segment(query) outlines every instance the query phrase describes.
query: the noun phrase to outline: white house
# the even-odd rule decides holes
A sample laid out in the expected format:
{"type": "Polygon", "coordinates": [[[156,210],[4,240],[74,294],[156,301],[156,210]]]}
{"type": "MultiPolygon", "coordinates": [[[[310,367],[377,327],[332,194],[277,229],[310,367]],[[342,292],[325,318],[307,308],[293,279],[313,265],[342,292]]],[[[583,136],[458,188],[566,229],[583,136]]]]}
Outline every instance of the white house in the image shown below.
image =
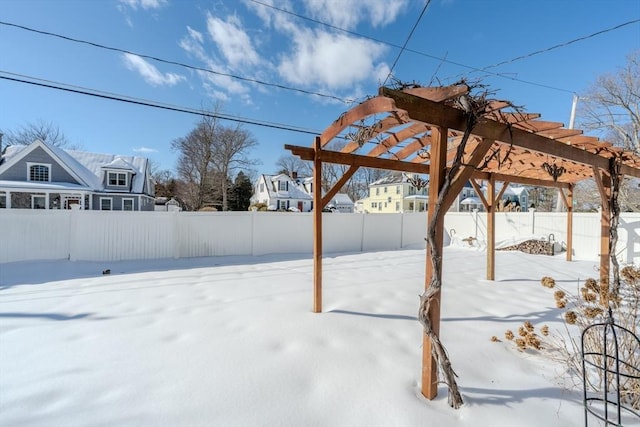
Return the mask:
{"type": "MultiPolygon", "coordinates": [[[[290,210],[304,212],[309,212],[313,210],[313,197],[314,185],[312,177],[299,177],[294,173],[292,177],[285,174],[274,175],[262,174],[259,178],[254,187],[254,191],[250,201],[252,205],[262,203],[266,205],[269,210],[290,210]]],[[[337,194],[330,202],[327,207],[340,212],[354,212],[354,205],[347,194],[337,194]]]]}
{"type": "MultiPolygon", "coordinates": [[[[523,186],[514,186],[509,184],[502,195],[499,210],[509,210],[527,212],[529,204],[529,196],[527,188],[523,186]]],[[[449,211],[460,212],[478,210],[483,211],[484,207],[474,188],[468,182],[463,188],[449,211]]],[[[481,189],[485,198],[487,194],[487,187],[482,185],[481,189]]],[[[501,191],[503,183],[497,183],[496,188],[496,192],[501,191]]]]}

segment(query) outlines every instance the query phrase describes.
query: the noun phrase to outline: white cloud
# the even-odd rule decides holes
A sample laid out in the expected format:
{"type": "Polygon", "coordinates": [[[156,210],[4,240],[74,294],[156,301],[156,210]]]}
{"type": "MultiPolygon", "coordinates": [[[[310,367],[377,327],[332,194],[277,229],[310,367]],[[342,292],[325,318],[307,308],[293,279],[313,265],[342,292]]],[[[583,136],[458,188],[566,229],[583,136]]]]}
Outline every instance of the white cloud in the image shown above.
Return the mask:
{"type": "Polygon", "coordinates": [[[365,21],[374,27],[385,26],[395,21],[398,16],[407,6],[409,2],[408,0],[359,0],[355,1],[333,0],[306,0],[306,6],[307,12],[315,18],[319,20],[344,29],[355,29],[359,23],[365,21]]]}
{"type": "Polygon", "coordinates": [[[154,86],[173,86],[180,82],[185,80],[184,76],[173,73],[161,73],[155,66],[138,56],[130,54],[123,54],[123,60],[127,68],[140,74],[146,82],[154,86]]]}
{"type": "Polygon", "coordinates": [[[187,30],[188,32],[189,38],[193,39],[196,43],[202,44],[204,40],[202,33],[198,32],[198,31],[191,28],[192,27],[187,26],[187,30]]]}
{"type": "Polygon", "coordinates": [[[188,27],[187,28],[188,34],[180,40],[179,46],[185,51],[200,61],[204,63],[204,68],[214,72],[198,71],[198,75],[204,80],[207,92],[210,94],[215,94],[214,98],[218,99],[220,90],[230,93],[237,94],[247,94],[249,91],[248,87],[244,85],[237,80],[222,74],[229,74],[229,70],[222,66],[220,61],[215,58],[208,55],[203,44],[204,41],[201,33],[188,27]],[[217,87],[217,90],[213,90],[212,87],[217,87]]]}
{"type": "Polygon", "coordinates": [[[232,68],[236,68],[242,66],[251,66],[256,65],[260,62],[259,56],[253,47],[251,40],[247,33],[242,29],[242,24],[237,16],[228,16],[226,21],[207,13],[207,27],[209,34],[218,47],[220,51],[232,68]]]}
{"type": "Polygon", "coordinates": [[[155,153],[159,150],[147,147],[146,147],[142,146],[144,147],[133,148],[133,151],[137,153],[144,153],[146,154],[151,153],[155,153]]]}
{"type": "Polygon", "coordinates": [[[377,59],[382,56],[386,49],[381,45],[368,40],[319,31],[299,31],[294,40],[295,46],[291,54],[283,58],[278,68],[282,76],[290,83],[307,87],[312,86],[318,86],[334,90],[347,89],[365,81],[378,80],[382,71],[389,68],[384,64],[376,63],[377,59]]]}
{"type": "Polygon", "coordinates": [[[127,6],[135,10],[139,7],[146,10],[154,9],[158,9],[168,4],[168,0],[119,0],[120,4],[127,6]]]}

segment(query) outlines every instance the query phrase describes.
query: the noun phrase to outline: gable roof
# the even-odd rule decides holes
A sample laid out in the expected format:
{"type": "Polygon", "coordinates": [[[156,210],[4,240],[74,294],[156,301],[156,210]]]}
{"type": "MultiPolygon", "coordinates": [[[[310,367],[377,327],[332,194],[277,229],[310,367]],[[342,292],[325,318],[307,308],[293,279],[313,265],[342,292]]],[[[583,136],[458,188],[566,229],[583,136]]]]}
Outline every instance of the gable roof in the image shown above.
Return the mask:
{"type": "Polygon", "coordinates": [[[72,150],[66,150],[51,145],[41,140],[37,140],[27,146],[17,145],[8,146],[2,157],[4,161],[0,165],[0,173],[1,173],[18,163],[34,150],[39,147],[46,151],[54,160],[79,182],[94,191],[104,191],[103,177],[105,169],[113,169],[126,170],[132,172],[132,193],[143,193],[145,188],[145,179],[148,160],[142,157],[94,153],[72,150]]]}
{"type": "Polygon", "coordinates": [[[303,184],[309,182],[309,179],[301,177],[294,179],[285,174],[273,175],[263,174],[262,178],[265,182],[268,194],[270,198],[288,198],[300,200],[312,200],[312,196],[305,188],[303,184]],[[289,184],[288,191],[278,191],[276,186],[274,190],[273,183],[277,181],[287,181],[289,184]]]}

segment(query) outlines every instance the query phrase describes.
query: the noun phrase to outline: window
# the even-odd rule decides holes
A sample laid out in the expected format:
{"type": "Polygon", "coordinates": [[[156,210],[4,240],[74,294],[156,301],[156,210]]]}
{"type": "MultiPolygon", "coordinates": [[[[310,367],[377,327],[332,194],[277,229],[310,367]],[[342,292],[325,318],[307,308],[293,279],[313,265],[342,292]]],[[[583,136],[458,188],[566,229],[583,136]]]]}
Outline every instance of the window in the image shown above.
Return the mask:
{"type": "Polygon", "coordinates": [[[390,203],[391,203],[391,196],[390,198],[389,196],[387,201],[390,203]]]}
{"type": "Polygon", "coordinates": [[[32,204],[31,208],[34,209],[46,209],[46,196],[44,195],[32,195],[32,204]]]}
{"type": "Polygon", "coordinates": [[[263,192],[264,192],[264,183],[261,183],[259,188],[261,189],[258,191],[263,192]]]}
{"type": "Polygon", "coordinates": [[[381,211],[382,209],[382,203],[379,203],[378,206],[378,211],[381,211]]]}
{"type": "Polygon", "coordinates": [[[51,165],[47,164],[27,163],[28,167],[28,180],[31,181],[46,182],[50,181],[50,171],[51,165]]]}
{"type": "Polygon", "coordinates": [[[409,188],[409,195],[414,195],[416,194],[416,190],[415,187],[411,186],[409,188]]]}
{"type": "Polygon", "coordinates": [[[396,201],[395,206],[395,210],[396,212],[400,211],[400,202],[398,201],[396,201]]]}
{"type": "Polygon", "coordinates": [[[126,187],[127,185],[127,173],[121,172],[108,172],[108,186],[126,187]]]}
{"type": "Polygon", "coordinates": [[[397,185],[396,188],[396,194],[400,194],[401,190],[401,189],[400,185],[397,185]]]}
{"type": "Polygon", "coordinates": [[[101,199],[100,197],[100,210],[112,210],[112,199],[110,198],[106,198],[102,197],[101,199]]]}
{"type": "Polygon", "coordinates": [[[0,192],[0,209],[3,209],[7,207],[7,193],[3,192],[0,192]]]}
{"type": "Polygon", "coordinates": [[[288,182],[286,181],[278,181],[278,191],[288,191],[288,182]]]}
{"type": "Polygon", "coordinates": [[[376,195],[379,195],[380,193],[380,188],[378,188],[380,187],[376,188],[376,195]]]}
{"type": "Polygon", "coordinates": [[[122,199],[122,210],[125,211],[133,211],[134,209],[134,199],[130,198],[125,198],[127,199],[122,199]]]}
{"type": "Polygon", "coordinates": [[[384,189],[384,193],[387,193],[388,189],[385,185],[384,189]]]}
{"type": "Polygon", "coordinates": [[[373,207],[371,208],[377,208],[377,202],[372,202],[371,206],[373,207]]]}

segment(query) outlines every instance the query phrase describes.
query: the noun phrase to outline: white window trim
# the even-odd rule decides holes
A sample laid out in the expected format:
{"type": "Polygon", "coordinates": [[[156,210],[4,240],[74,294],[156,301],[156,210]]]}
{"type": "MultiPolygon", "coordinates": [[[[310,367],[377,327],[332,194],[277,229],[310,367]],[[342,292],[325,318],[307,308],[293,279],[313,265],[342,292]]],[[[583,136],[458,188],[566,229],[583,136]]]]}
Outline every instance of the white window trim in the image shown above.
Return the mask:
{"type": "Polygon", "coordinates": [[[109,197],[100,197],[100,210],[113,210],[113,198],[109,197]],[[103,209],[103,200],[108,200],[109,202],[109,209],[103,209]]]}
{"type": "Polygon", "coordinates": [[[51,182],[51,166],[53,166],[49,163],[29,162],[27,162],[27,172],[26,170],[27,177],[27,181],[30,182],[51,182]],[[48,180],[46,181],[32,181],[31,179],[31,175],[30,171],[32,166],[43,166],[47,168],[48,170],[48,180]]]}
{"type": "Polygon", "coordinates": [[[44,198],[45,203],[44,204],[45,207],[44,208],[45,210],[48,209],[48,202],[49,202],[47,194],[34,194],[32,195],[31,196],[31,209],[36,209],[35,206],[35,199],[38,198],[44,198]]]}
{"type": "Polygon", "coordinates": [[[130,201],[131,203],[131,211],[134,211],[135,209],[135,202],[134,198],[122,198],[121,203],[121,210],[125,211],[124,207],[125,201],[130,201]]]}
{"type": "Polygon", "coordinates": [[[107,170],[106,184],[108,187],[112,187],[127,188],[129,184],[129,173],[120,171],[107,170]],[[125,176],[125,184],[123,185],[118,184],[118,175],[119,175],[122,174],[125,176]],[[110,175],[112,175],[113,174],[117,175],[116,176],[116,184],[110,184],[110,175]]]}

